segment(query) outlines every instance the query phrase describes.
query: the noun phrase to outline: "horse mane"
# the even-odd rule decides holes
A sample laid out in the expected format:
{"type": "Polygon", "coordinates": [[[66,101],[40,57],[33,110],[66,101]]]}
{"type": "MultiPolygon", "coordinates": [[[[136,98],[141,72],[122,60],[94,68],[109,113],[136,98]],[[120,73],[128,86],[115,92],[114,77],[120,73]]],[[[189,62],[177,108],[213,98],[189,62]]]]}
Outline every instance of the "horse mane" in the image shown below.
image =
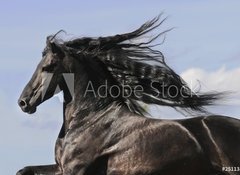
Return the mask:
{"type": "Polygon", "coordinates": [[[83,54],[87,56],[95,57],[99,61],[101,61],[108,71],[109,74],[120,87],[127,86],[133,89],[140,85],[144,89],[138,96],[132,95],[128,97],[124,97],[123,100],[132,112],[144,114],[146,112],[144,108],[141,104],[141,102],[148,104],[155,104],[164,106],[168,106],[186,111],[189,113],[194,112],[206,112],[204,106],[211,105],[217,100],[222,97],[223,93],[214,92],[208,93],[193,92],[182,78],[167,65],[164,59],[164,55],[159,51],[154,49],[155,46],[160,44],[151,44],[157,39],[172,29],[164,31],[145,41],[143,41],[144,37],[150,32],[159,27],[166,19],[160,20],[160,15],[142,25],[141,27],[134,31],[129,33],[106,37],[93,38],[89,37],[79,38],[64,42],[63,45],[69,53],[79,54],[83,54]]]}

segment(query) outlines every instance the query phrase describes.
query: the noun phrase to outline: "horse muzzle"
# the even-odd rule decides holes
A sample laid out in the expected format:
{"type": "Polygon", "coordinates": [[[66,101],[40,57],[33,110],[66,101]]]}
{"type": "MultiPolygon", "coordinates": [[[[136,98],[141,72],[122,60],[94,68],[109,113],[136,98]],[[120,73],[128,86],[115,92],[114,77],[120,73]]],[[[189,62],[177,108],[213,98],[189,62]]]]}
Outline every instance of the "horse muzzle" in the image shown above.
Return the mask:
{"type": "Polygon", "coordinates": [[[24,98],[21,98],[18,100],[18,104],[24,113],[25,112],[29,114],[32,114],[36,112],[36,107],[34,106],[29,105],[29,102],[27,101],[30,101],[24,98]]]}

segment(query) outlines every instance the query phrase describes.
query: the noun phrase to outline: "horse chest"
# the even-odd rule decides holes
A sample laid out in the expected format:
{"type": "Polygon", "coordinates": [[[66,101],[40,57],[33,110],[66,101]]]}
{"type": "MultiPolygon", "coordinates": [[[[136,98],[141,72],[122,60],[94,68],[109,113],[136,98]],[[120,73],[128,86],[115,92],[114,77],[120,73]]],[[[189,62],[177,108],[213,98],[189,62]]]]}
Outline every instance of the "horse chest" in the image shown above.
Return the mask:
{"type": "Polygon", "coordinates": [[[98,156],[101,143],[100,139],[97,136],[91,125],[91,127],[83,131],[82,132],[82,128],[77,128],[69,130],[68,132],[63,139],[61,139],[60,143],[61,147],[59,153],[60,154],[59,159],[60,165],[63,170],[63,172],[68,172],[71,174],[75,174],[74,170],[79,171],[79,169],[84,169],[89,164],[98,156]]]}

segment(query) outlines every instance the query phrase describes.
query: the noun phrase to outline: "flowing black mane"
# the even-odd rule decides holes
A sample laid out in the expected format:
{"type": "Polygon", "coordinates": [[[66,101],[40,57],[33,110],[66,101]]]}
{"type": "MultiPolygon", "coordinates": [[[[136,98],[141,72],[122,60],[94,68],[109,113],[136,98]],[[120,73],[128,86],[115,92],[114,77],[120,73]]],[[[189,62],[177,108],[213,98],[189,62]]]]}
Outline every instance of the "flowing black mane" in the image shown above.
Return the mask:
{"type": "MultiPolygon", "coordinates": [[[[157,44],[152,44],[152,42],[170,30],[164,31],[151,38],[146,41],[142,41],[147,34],[157,28],[163,23],[165,19],[161,20],[157,17],[152,20],[144,24],[138,29],[132,32],[120,35],[105,37],[93,38],[89,37],[79,38],[61,43],[61,47],[67,52],[77,58],[78,55],[84,55],[88,57],[94,58],[102,63],[101,65],[105,67],[108,73],[108,77],[114,80],[116,84],[120,87],[127,85],[133,90],[136,86],[140,85],[143,89],[142,93],[137,95],[132,95],[122,99],[128,106],[131,111],[143,114],[145,111],[139,102],[143,102],[147,104],[154,104],[168,106],[175,108],[179,108],[189,112],[194,111],[204,112],[204,106],[213,104],[215,100],[221,97],[222,93],[210,93],[204,94],[192,91],[179,75],[177,74],[165,63],[163,54],[159,51],[154,49],[157,44]],[[141,38],[141,42],[137,42],[140,40],[141,38]]],[[[55,36],[50,39],[56,41],[55,36]]],[[[126,89],[125,93],[127,94],[128,90],[126,89]]]]}

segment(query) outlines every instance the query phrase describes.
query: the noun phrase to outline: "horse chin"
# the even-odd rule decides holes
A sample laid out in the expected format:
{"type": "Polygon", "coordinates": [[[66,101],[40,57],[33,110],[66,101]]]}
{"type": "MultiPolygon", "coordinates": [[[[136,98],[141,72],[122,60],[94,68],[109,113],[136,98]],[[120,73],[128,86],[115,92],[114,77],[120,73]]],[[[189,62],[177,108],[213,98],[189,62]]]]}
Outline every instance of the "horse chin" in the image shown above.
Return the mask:
{"type": "Polygon", "coordinates": [[[22,108],[22,111],[26,113],[31,114],[35,113],[37,109],[36,107],[29,107],[25,108],[22,108]]]}
{"type": "Polygon", "coordinates": [[[35,113],[37,108],[35,107],[33,109],[32,107],[29,111],[25,111],[29,114],[31,114],[35,113]]]}

